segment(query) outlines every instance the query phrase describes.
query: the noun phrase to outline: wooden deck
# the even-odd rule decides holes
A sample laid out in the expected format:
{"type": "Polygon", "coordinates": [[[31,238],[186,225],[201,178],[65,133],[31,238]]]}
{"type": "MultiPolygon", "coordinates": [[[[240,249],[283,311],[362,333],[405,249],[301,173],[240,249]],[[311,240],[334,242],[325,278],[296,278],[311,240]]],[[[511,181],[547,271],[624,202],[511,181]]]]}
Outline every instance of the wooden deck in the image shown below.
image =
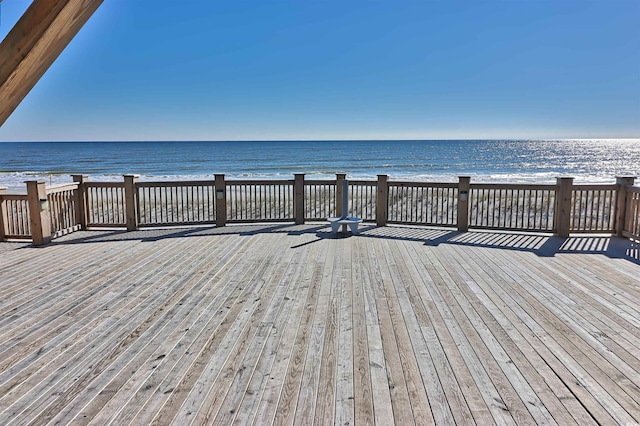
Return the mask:
{"type": "Polygon", "coordinates": [[[120,232],[77,232],[38,249],[24,244],[0,243],[0,424],[337,424],[562,424],[638,424],[640,420],[640,265],[638,249],[625,240],[585,236],[562,240],[545,236],[496,233],[464,233],[413,227],[364,227],[360,236],[331,238],[329,225],[261,225],[120,232]]]}

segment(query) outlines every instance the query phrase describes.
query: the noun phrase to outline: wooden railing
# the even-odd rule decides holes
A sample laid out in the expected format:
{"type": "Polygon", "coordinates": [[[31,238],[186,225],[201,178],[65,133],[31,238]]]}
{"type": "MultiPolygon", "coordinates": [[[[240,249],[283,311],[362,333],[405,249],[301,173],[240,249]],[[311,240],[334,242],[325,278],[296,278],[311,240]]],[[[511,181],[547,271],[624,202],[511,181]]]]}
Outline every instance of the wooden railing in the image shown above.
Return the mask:
{"type": "Polygon", "coordinates": [[[47,188],[47,197],[51,231],[53,238],[73,232],[81,228],[78,216],[79,209],[78,202],[78,183],[71,183],[47,188]]]}
{"type": "Polygon", "coordinates": [[[457,226],[458,183],[421,183],[399,182],[388,182],[388,222],[399,224],[415,224],[445,226],[457,226]]]}
{"type": "Polygon", "coordinates": [[[137,222],[139,226],[199,224],[210,224],[215,223],[215,192],[214,181],[192,181],[190,182],[140,182],[136,184],[137,192],[137,222]]]}
{"type": "Polygon", "coordinates": [[[353,181],[349,180],[349,191],[348,198],[349,204],[347,212],[347,216],[361,218],[366,222],[374,222],[376,219],[376,182],[368,181],[353,181]]]}
{"type": "Polygon", "coordinates": [[[625,197],[626,203],[624,224],[622,231],[623,236],[633,239],[640,242],[640,186],[629,186],[625,188],[625,197]]]}
{"type": "Polygon", "coordinates": [[[125,214],[124,183],[120,182],[86,182],[84,185],[84,191],[86,199],[86,204],[85,209],[87,220],[86,227],[117,227],[126,225],[125,214]]]}
{"type": "Polygon", "coordinates": [[[474,228],[487,229],[516,230],[543,231],[553,231],[554,223],[556,185],[471,184],[469,204],[469,226],[474,228]]]}
{"type": "Polygon", "coordinates": [[[235,181],[226,183],[227,221],[239,223],[246,222],[293,221],[294,217],[293,206],[293,181],[235,181]]]}
{"type": "Polygon", "coordinates": [[[328,180],[314,180],[310,181],[305,181],[304,188],[304,218],[307,220],[326,220],[326,218],[338,216],[336,200],[337,200],[337,189],[336,180],[326,181],[328,180]]]}
{"type": "Polygon", "coordinates": [[[571,225],[570,231],[575,233],[586,232],[598,232],[615,233],[616,204],[618,188],[616,185],[574,185],[572,189],[571,225]]]}
{"type": "Polygon", "coordinates": [[[27,196],[24,194],[4,194],[0,193],[0,241],[7,239],[31,239],[30,215],[27,196]]]}
{"type": "Polygon", "coordinates": [[[633,186],[634,178],[618,178],[616,185],[573,185],[573,178],[560,178],[556,185],[500,184],[471,184],[469,177],[461,177],[458,183],[389,182],[386,175],[380,175],[377,181],[349,181],[347,205],[343,206],[344,174],[337,174],[335,180],[305,180],[303,174],[296,174],[294,180],[225,180],[224,175],[215,175],[215,180],[181,182],[138,182],[136,175],[125,175],[124,182],[88,182],[86,176],[74,174],[74,183],[46,188],[44,181],[27,182],[28,195],[7,194],[6,189],[0,187],[0,240],[32,237],[34,244],[45,244],[53,238],[80,229],[99,227],[125,227],[129,230],[154,226],[213,224],[223,227],[226,223],[284,221],[303,223],[307,220],[324,221],[328,218],[345,214],[384,226],[388,223],[429,225],[455,227],[459,230],[484,229],[552,232],[563,237],[579,232],[606,233],[640,239],[640,189],[633,186]]]}
{"type": "MultiPolygon", "coordinates": [[[[330,217],[341,216],[343,212],[342,199],[342,181],[345,175],[339,175],[338,179],[329,181],[323,180],[304,181],[304,195],[305,199],[304,220],[325,220],[330,217]]],[[[375,181],[349,181],[348,205],[345,214],[352,217],[359,217],[366,221],[372,222],[376,220],[376,204],[377,200],[376,193],[377,185],[375,181]]]]}

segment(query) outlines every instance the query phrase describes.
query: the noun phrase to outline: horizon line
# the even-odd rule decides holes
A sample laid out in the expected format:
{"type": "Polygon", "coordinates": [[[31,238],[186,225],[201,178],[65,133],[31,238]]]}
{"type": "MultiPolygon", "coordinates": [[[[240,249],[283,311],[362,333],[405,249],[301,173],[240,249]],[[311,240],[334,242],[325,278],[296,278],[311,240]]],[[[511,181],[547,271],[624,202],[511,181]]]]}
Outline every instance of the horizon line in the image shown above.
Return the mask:
{"type": "Polygon", "coordinates": [[[561,141],[616,140],[640,140],[640,136],[636,137],[594,137],[590,138],[578,137],[573,138],[569,137],[553,138],[449,138],[429,138],[421,139],[417,138],[399,139],[380,138],[380,139],[365,138],[359,139],[343,139],[339,138],[319,139],[165,139],[129,139],[107,140],[29,140],[1,141],[0,143],[125,143],[129,142],[152,143],[169,143],[192,142],[210,142],[214,143],[225,142],[395,142],[446,141],[561,141]]]}

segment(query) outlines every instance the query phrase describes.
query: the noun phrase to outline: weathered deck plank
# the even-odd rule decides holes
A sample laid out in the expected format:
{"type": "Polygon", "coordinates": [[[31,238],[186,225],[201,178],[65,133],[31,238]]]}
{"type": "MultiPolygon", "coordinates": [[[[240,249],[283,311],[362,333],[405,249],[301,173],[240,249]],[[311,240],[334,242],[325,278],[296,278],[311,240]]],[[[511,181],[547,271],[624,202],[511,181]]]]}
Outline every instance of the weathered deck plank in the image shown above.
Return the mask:
{"type": "Polygon", "coordinates": [[[345,424],[640,424],[640,263],[623,257],[628,241],[582,236],[564,241],[544,236],[454,232],[408,227],[365,228],[360,235],[347,238],[333,237],[324,225],[255,225],[132,232],[78,232],[39,249],[19,244],[2,247],[0,259],[0,424],[345,424]]]}

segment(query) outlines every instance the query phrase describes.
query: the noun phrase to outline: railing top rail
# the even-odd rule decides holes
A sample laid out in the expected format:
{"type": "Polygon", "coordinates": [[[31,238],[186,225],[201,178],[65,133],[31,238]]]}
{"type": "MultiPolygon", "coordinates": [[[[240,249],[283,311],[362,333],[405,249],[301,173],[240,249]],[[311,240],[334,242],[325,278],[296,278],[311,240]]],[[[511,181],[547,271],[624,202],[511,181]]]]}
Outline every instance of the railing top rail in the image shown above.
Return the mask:
{"type": "Polygon", "coordinates": [[[93,187],[100,188],[124,188],[124,182],[85,182],[84,185],[89,188],[93,187]]]}
{"type": "Polygon", "coordinates": [[[226,180],[224,184],[231,185],[293,185],[295,180],[226,180]]]}
{"type": "Polygon", "coordinates": [[[350,185],[365,186],[375,186],[377,185],[377,181],[375,180],[353,180],[347,179],[350,185]]]}
{"type": "Polygon", "coordinates": [[[518,190],[554,190],[558,188],[557,185],[551,184],[522,184],[490,183],[471,183],[470,186],[471,189],[502,189],[511,190],[509,189],[518,190]]]}
{"type": "Polygon", "coordinates": [[[638,193],[640,194],[640,186],[627,186],[626,189],[627,192],[638,193]]]}
{"type": "Polygon", "coordinates": [[[27,194],[14,194],[10,193],[8,194],[4,194],[0,195],[0,199],[1,198],[8,201],[9,200],[19,200],[17,201],[23,200],[27,200],[28,197],[27,194]]]}
{"type": "Polygon", "coordinates": [[[574,184],[572,187],[573,190],[582,190],[580,191],[589,190],[615,190],[619,187],[618,186],[614,184],[574,184]]]}
{"type": "Polygon", "coordinates": [[[329,179],[325,180],[321,179],[307,180],[305,178],[304,184],[307,185],[334,185],[338,182],[337,181],[336,179],[329,179]]]}
{"type": "Polygon", "coordinates": [[[65,191],[78,189],[79,184],[76,182],[71,182],[73,183],[69,183],[59,184],[53,185],[46,188],[47,194],[52,194],[65,191]]]}
{"type": "Polygon", "coordinates": [[[446,188],[458,188],[459,185],[458,182],[453,182],[449,183],[443,182],[421,182],[399,181],[388,181],[388,186],[401,187],[423,187],[446,188]]]}
{"type": "Polygon", "coordinates": [[[152,181],[136,182],[136,187],[176,187],[199,186],[215,186],[215,180],[199,180],[197,181],[152,181]]]}

